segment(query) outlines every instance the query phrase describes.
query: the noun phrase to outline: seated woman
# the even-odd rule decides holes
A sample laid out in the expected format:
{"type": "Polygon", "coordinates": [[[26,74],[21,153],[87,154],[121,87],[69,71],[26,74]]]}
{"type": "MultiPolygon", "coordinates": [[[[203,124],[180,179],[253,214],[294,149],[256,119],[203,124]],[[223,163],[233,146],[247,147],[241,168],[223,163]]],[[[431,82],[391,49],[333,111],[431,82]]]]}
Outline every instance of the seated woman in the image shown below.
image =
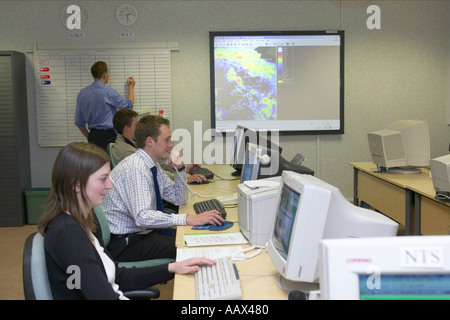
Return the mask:
{"type": "Polygon", "coordinates": [[[151,286],[172,279],[174,273],[187,274],[199,270],[199,264],[215,264],[214,260],[203,258],[194,258],[187,260],[158,266],[141,268],[119,268],[92,233],[95,229],[93,207],[103,204],[103,199],[107,190],[113,188],[109,177],[110,167],[108,154],[97,146],[83,142],[74,142],[61,149],[54,163],[52,174],[52,188],[47,204],[47,209],[38,226],[39,232],[45,236],[44,241],[48,275],[53,297],[57,299],[127,299],[122,291],[147,288],[151,286]],[[79,287],[73,285],[73,273],[67,270],[79,270],[79,287]]]}

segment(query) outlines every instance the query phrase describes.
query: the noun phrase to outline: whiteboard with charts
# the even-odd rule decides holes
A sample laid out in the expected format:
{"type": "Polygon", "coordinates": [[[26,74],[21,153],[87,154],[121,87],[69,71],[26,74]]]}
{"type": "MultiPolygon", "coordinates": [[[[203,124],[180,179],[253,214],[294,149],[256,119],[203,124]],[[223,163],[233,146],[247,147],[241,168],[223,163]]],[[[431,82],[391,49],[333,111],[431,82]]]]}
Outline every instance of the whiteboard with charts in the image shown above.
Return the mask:
{"type": "Polygon", "coordinates": [[[128,49],[75,49],[39,50],[34,51],[34,62],[38,140],[39,146],[63,146],[72,141],[87,141],[74,123],[77,96],[80,90],[89,85],[94,81],[90,72],[91,66],[97,61],[103,61],[107,63],[110,71],[110,78],[107,85],[115,89],[124,97],[128,97],[128,86],[126,82],[127,77],[133,76],[137,82],[134,89],[135,101],[133,109],[139,113],[159,114],[172,121],[171,76],[170,50],[133,50],[132,54],[128,49]]]}

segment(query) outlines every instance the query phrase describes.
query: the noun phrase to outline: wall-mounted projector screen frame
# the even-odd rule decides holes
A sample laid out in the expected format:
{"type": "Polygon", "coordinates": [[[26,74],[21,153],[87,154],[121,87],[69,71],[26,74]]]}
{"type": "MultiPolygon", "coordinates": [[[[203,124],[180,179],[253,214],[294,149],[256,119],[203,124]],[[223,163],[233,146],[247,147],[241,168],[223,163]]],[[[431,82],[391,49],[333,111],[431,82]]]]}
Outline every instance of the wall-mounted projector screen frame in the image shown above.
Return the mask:
{"type": "Polygon", "coordinates": [[[219,132],[229,131],[240,125],[256,130],[279,130],[280,134],[344,134],[344,30],[335,31],[254,31],[210,32],[211,122],[211,128],[219,132]]]}

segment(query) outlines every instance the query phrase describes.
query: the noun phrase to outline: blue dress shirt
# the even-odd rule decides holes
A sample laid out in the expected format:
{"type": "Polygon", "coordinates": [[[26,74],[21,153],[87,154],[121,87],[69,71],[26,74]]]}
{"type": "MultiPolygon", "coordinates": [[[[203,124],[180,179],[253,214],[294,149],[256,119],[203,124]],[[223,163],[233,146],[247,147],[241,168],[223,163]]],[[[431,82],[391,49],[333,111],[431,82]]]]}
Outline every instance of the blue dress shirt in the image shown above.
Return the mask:
{"type": "Polygon", "coordinates": [[[93,129],[109,129],[113,128],[113,124],[112,120],[114,115],[118,109],[132,109],[133,105],[131,100],[127,99],[122,96],[114,89],[105,85],[103,82],[96,80],[94,83],[82,89],[77,97],[75,116],[75,125],[82,128],[87,122],[89,130],[93,129]]]}

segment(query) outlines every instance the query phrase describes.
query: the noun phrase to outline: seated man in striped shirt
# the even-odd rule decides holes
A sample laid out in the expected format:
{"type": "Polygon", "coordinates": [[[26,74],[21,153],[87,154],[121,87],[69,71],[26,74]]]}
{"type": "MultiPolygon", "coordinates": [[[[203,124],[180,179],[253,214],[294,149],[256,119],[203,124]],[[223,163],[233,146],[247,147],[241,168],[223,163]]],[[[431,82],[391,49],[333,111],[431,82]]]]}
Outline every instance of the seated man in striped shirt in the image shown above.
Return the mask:
{"type": "Polygon", "coordinates": [[[154,229],[161,229],[173,227],[179,225],[202,225],[207,224],[220,225],[225,221],[215,209],[198,215],[178,214],[165,214],[158,204],[161,198],[178,206],[186,203],[188,195],[187,188],[181,179],[186,182],[185,168],[183,163],[175,164],[169,158],[169,163],[181,174],[176,174],[174,180],[170,179],[161,168],[158,161],[167,159],[170,152],[173,147],[169,120],[158,116],[145,116],[137,123],[135,133],[136,144],[138,148],[136,152],[119,162],[110,175],[114,187],[107,192],[102,206],[108,220],[111,232],[111,238],[108,249],[116,261],[136,261],[159,258],[175,258],[176,254],[175,241],[174,237],[161,235],[154,229]],[[156,168],[156,181],[154,178],[153,167],[156,168]],[[158,188],[154,188],[156,183],[158,188]]]}

